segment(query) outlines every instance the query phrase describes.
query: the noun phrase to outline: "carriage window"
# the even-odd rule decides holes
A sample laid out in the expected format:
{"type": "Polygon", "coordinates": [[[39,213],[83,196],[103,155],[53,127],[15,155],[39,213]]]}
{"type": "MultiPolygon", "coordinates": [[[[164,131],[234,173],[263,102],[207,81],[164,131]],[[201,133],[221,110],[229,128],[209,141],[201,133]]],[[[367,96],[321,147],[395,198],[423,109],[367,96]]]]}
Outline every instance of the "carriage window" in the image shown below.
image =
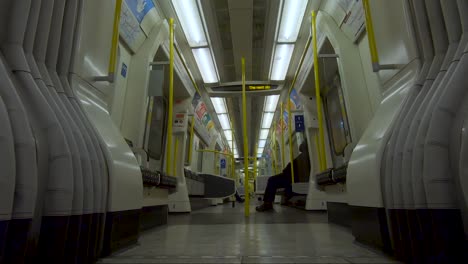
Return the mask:
{"type": "Polygon", "coordinates": [[[343,155],[345,149],[348,144],[351,143],[351,137],[349,129],[348,119],[343,95],[341,85],[341,81],[339,75],[335,75],[335,76],[328,92],[324,98],[324,100],[326,115],[329,131],[329,135],[333,148],[335,155],[343,155]]]}

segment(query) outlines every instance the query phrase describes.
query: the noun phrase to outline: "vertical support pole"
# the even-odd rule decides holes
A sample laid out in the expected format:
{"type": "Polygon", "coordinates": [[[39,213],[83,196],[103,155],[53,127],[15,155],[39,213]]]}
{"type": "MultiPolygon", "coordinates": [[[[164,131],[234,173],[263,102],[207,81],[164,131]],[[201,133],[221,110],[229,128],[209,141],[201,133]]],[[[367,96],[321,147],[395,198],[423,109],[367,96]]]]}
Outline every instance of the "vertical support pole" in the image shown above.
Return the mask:
{"type": "Polygon", "coordinates": [[[254,180],[256,180],[257,176],[257,163],[258,149],[258,145],[256,142],[254,152],[254,164],[253,168],[254,174],[254,180]]]}
{"type": "Polygon", "coordinates": [[[245,68],[245,59],[243,56],[241,60],[242,64],[242,93],[243,127],[243,134],[244,156],[244,172],[245,174],[244,185],[245,194],[244,213],[247,218],[250,214],[250,203],[249,180],[249,174],[248,170],[249,160],[248,139],[247,126],[247,108],[246,91],[245,68]]]}
{"type": "Polygon", "coordinates": [[[292,124],[291,105],[291,101],[289,97],[288,98],[288,103],[287,107],[288,115],[288,127],[289,145],[289,155],[291,166],[290,165],[291,171],[291,183],[294,183],[294,172],[293,159],[294,159],[293,155],[293,151],[292,132],[292,124]]]}
{"type": "Polygon", "coordinates": [[[375,34],[374,30],[372,17],[371,13],[369,0],[363,0],[362,2],[365,15],[366,31],[367,30],[369,46],[373,70],[374,72],[378,72],[380,68],[379,58],[375,39],[375,34]]]}
{"type": "Polygon", "coordinates": [[[326,170],[326,158],[324,134],[323,121],[322,107],[322,103],[320,91],[320,78],[319,71],[318,50],[317,39],[316,20],[316,16],[315,11],[312,11],[312,21],[313,43],[314,70],[315,84],[317,113],[318,117],[319,127],[319,135],[320,157],[320,171],[326,170]]]}
{"type": "Polygon", "coordinates": [[[173,176],[176,176],[177,167],[178,149],[179,142],[179,138],[176,137],[175,142],[174,152],[173,167],[172,172],[173,176]]]}
{"type": "Polygon", "coordinates": [[[191,165],[192,160],[193,144],[194,130],[195,120],[195,116],[192,116],[191,122],[190,135],[189,146],[188,161],[190,167],[191,165]]]}
{"type": "Polygon", "coordinates": [[[272,140],[271,144],[273,153],[273,168],[274,174],[278,174],[277,164],[276,141],[276,130],[277,126],[276,121],[273,123],[273,127],[272,140]]]}
{"type": "Polygon", "coordinates": [[[285,165],[285,151],[284,134],[284,130],[283,126],[284,120],[284,109],[282,101],[280,104],[280,111],[281,111],[280,115],[280,119],[281,137],[281,165],[282,165],[281,169],[284,169],[285,165]]]}
{"type": "Polygon", "coordinates": [[[231,158],[231,162],[232,166],[231,171],[232,178],[235,179],[235,165],[234,148],[234,132],[232,120],[230,121],[231,125],[231,139],[232,137],[231,146],[231,154],[232,154],[231,158]]]}
{"type": "Polygon", "coordinates": [[[168,126],[167,133],[168,133],[166,149],[166,172],[171,175],[171,156],[172,140],[173,118],[173,90],[174,68],[174,19],[170,18],[169,28],[170,36],[170,46],[169,44],[170,55],[169,62],[170,60],[169,71],[169,93],[168,126]]]}
{"type": "Polygon", "coordinates": [[[108,71],[108,77],[113,81],[114,74],[116,65],[119,36],[119,32],[120,16],[121,12],[122,0],[117,0],[114,13],[113,30],[111,51],[109,60],[108,71]]]}

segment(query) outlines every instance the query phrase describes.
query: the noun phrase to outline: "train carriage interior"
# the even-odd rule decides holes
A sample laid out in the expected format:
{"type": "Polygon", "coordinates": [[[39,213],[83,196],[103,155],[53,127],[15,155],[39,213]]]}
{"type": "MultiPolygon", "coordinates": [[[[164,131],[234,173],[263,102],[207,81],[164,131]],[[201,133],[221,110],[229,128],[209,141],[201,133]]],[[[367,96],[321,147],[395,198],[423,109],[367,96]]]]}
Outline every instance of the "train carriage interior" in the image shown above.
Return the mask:
{"type": "Polygon", "coordinates": [[[468,263],[468,0],[85,0],[0,0],[0,264],[12,263],[468,263]]]}

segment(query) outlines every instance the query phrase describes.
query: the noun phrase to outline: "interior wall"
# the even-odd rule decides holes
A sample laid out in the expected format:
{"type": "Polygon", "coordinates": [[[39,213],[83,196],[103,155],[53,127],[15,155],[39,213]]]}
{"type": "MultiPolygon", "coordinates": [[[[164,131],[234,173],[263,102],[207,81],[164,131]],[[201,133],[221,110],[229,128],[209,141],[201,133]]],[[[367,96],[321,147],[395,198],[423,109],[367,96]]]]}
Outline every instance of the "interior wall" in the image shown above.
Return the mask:
{"type": "Polygon", "coordinates": [[[110,112],[112,119],[118,128],[121,129],[122,120],[125,101],[125,97],[127,89],[127,82],[130,71],[131,62],[132,56],[130,51],[121,43],[119,43],[119,61],[117,66],[116,77],[116,81],[114,87],[114,91],[109,97],[110,112]],[[122,70],[125,64],[126,69],[122,70]]]}
{"type": "MultiPolygon", "coordinates": [[[[395,117],[409,89],[413,84],[420,68],[416,43],[408,1],[402,0],[394,1],[371,1],[371,8],[376,36],[377,47],[381,64],[401,64],[401,70],[383,70],[376,74],[380,84],[370,90],[371,99],[378,91],[382,94],[382,100],[378,106],[371,122],[367,125],[363,134],[353,151],[348,167],[347,180],[348,200],[351,205],[371,207],[383,207],[380,174],[382,157],[385,143],[389,135],[389,128],[395,117]],[[366,191],[362,191],[364,186],[366,191]]],[[[366,73],[366,83],[375,83],[375,78],[364,61],[363,66],[366,73]]],[[[369,52],[365,50],[364,37],[360,45],[362,59],[369,57],[369,52]]],[[[374,103],[379,98],[374,96],[374,103]]]]}
{"type": "Polygon", "coordinates": [[[127,86],[125,97],[125,103],[123,109],[123,117],[121,123],[121,130],[124,137],[132,141],[135,147],[143,147],[144,130],[146,121],[146,112],[148,104],[148,97],[149,65],[153,60],[157,51],[168,37],[168,30],[165,21],[159,18],[150,32],[147,38],[138,50],[132,57],[129,68],[132,70],[128,73],[127,86]]]}
{"type": "Polygon", "coordinates": [[[338,26],[333,18],[326,13],[320,12],[318,16],[318,28],[327,36],[335,51],[339,56],[338,65],[342,86],[343,93],[346,105],[352,139],[355,145],[362,135],[373,115],[373,111],[362,67],[360,62],[361,60],[358,47],[348,38],[338,26]]]}
{"type": "Polygon", "coordinates": [[[361,58],[361,61],[368,93],[371,106],[373,112],[375,113],[379,106],[382,99],[383,86],[381,81],[379,75],[374,73],[372,67],[371,56],[369,50],[369,45],[367,33],[361,38],[358,44],[359,53],[361,58]]]}

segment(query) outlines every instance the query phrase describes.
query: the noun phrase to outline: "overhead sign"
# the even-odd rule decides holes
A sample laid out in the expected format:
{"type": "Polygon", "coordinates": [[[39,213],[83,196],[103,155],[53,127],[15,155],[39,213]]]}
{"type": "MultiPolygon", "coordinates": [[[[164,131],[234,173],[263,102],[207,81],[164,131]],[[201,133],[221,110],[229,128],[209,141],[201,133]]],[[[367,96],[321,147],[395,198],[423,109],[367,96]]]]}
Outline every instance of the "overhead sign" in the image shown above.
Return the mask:
{"type": "Polygon", "coordinates": [[[305,131],[304,116],[302,115],[295,115],[294,120],[295,118],[295,131],[298,132],[303,132],[305,131]]]}
{"type": "Polygon", "coordinates": [[[270,90],[271,88],[271,86],[269,85],[249,85],[249,90],[270,90]]]}

